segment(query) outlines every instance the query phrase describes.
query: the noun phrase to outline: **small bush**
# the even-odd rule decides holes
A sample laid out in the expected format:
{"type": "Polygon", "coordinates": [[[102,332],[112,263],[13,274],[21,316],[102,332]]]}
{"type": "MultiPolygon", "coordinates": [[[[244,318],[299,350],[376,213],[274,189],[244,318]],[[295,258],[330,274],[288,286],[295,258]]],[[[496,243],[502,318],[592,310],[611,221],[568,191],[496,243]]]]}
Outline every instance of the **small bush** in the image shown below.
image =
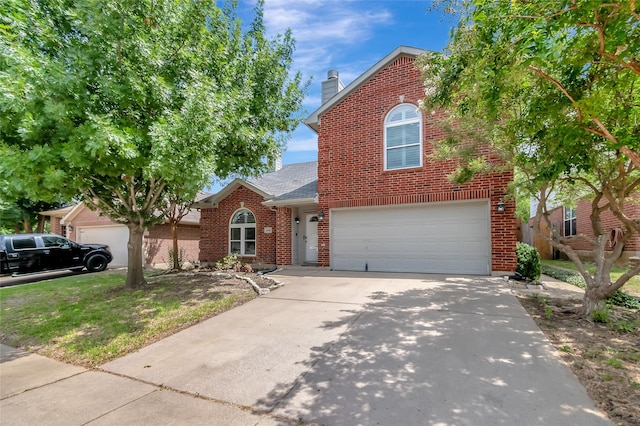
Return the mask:
{"type": "Polygon", "coordinates": [[[603,309],[597,309],[593,311],[592,310],[591,316],[594,322],[603,323],[609,323],[610,320],[609,311],[606,307],[603,309]]]}
{"type": "Polygon", "coordinates": [[[524,243],[518,242],[516,247],[517,263],[516,272],[523,276],[525,279],[532,280],[536,280],[540,277],[541,271],[541,267],[540,256],[537,250],[533,247],[524,243]]]}
{"type": "MultiPolygon", "coordinates": [[[[177,266],[180,271],[183,267],[185,261],[186,253],[185,249],[181,248],[178,249],[177,260],[177,266]]],[[[175,256],[174,252],[172,248],[168,248],[169,264],[169,269],[172,269],[174,265],[174,256],[175,256]]]]}
{"type": "Polygon", "coordinates": [[[552,308],[549,306],[545,306],[544,309],[545,318],[549,320],[553,318],[554,313],[552,308]]]}
{"type": "Polygon", "coordinates": [[[566,282],[581,288],[585,288],[586,286],[584,279],[581,275],[577,272],[546,265],[542,265],[541,270],[544,274],[565,282],[566,282]]]}
{"type": "Polygon", "coordinates": [[[611,358],[606,361],[606,365],[618,369],[623,368],[623,364],[622,363],[619,359],[615,358],[611,358]]]}
{"type": "Polygon", "coordinates": [[[638,329],[638,322],[633,320],[619,319],[615,324],[615,326],[619,332],[627,332],[631,333],[638,329]]]}
{"type": "Polygon", "coordinates": [[[227,271],[231,270],[235,272],[246,272],[250,273],[253,272],[252,266],[243,262],[238,258],[237,254],[230,254],[216,263],[214,269],[219,270],[227,271]]]}
{"type": "Polygon", "coordinates": [[[624,307],[624,308],[640,310],[640,301],[627,293],[620,290],[618,290],[607,299],[607,303],[618,306],[624,307]]]}

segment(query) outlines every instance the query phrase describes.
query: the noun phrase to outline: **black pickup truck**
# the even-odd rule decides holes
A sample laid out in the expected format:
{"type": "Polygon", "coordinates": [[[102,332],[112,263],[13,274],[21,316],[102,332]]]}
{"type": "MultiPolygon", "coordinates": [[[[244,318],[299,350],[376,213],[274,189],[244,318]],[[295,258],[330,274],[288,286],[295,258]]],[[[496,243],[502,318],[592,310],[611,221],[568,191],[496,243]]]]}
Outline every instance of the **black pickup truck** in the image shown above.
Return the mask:
{"type": "Polygon", "coordinates": [[[91,272],[103,271],[113,258],[108,245],[96,244],[80,244],[54,234],[15,234],[11,235],[0,235],[0,275],[16,275],[67,269],[80,271],[85,268],[91,272]]]}

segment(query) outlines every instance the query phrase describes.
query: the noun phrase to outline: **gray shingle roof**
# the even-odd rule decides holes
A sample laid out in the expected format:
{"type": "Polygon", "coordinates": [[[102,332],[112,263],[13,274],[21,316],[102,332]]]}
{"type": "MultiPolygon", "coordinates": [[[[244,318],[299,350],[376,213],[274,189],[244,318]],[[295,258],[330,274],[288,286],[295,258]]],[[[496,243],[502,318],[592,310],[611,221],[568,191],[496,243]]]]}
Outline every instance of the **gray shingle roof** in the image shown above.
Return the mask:
{"type": "Polygon", "coordinates": [[[299,163],[284,165],[280,170],[267,173],[258,178],[248,180],[247,182],[266,193],[275,197],[271,200],[277,201],[310,198],[314,198],[317,192],[317,160],[311,162],[299,163]]]}
{"type": "Polygon", "coordinates": [[[265,205],[281,205],[307,203],[314,202],[317,194],[317,161],[284,165],[280,170],[267,173],[257,178],[246,180],[237,178],[217,193],[199,200],[193,204],[191,208],[210,208],[225,198],[240,186],[244,186],[264,197],[265,205]]]}

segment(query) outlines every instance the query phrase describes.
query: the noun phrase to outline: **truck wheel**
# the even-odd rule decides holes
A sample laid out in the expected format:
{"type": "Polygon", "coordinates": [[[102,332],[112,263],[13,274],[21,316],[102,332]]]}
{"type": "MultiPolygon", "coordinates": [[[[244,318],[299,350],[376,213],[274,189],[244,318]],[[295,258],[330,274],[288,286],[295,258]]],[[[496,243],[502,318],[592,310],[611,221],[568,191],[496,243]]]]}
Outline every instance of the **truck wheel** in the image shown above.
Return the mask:
{"type": "Polygon", "coordinates": [[[89,257],[86,262],[86,267],[89,272],[98,272],[102,271],[106,269],[108,263],[106,257],[101,254],[94,254],[89,257]]]}

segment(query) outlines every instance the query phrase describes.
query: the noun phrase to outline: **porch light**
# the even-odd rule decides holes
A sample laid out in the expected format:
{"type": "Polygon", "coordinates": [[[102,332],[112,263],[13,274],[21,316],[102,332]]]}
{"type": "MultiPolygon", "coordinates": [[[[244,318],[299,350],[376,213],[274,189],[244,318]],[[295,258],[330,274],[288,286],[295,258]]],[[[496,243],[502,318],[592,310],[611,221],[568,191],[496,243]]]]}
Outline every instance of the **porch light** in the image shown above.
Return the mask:
{"type": "Polygon", "coordinates": [[[318,217],[318,221],[323,221],[325,216],[324,211],[320,211],[317,216],[318,217]]]}
{"type": "Polygon", "coordinates": [[[504,212],[506,207],[504,202],[501,200],[497,203],[496,207],[498,212],[504,212]]]}
{"type": "Polygon", "coordinates": [[[299,217],[295,217],[295,223],[298,224],[300,223],[300,221],[299,217]]]}

